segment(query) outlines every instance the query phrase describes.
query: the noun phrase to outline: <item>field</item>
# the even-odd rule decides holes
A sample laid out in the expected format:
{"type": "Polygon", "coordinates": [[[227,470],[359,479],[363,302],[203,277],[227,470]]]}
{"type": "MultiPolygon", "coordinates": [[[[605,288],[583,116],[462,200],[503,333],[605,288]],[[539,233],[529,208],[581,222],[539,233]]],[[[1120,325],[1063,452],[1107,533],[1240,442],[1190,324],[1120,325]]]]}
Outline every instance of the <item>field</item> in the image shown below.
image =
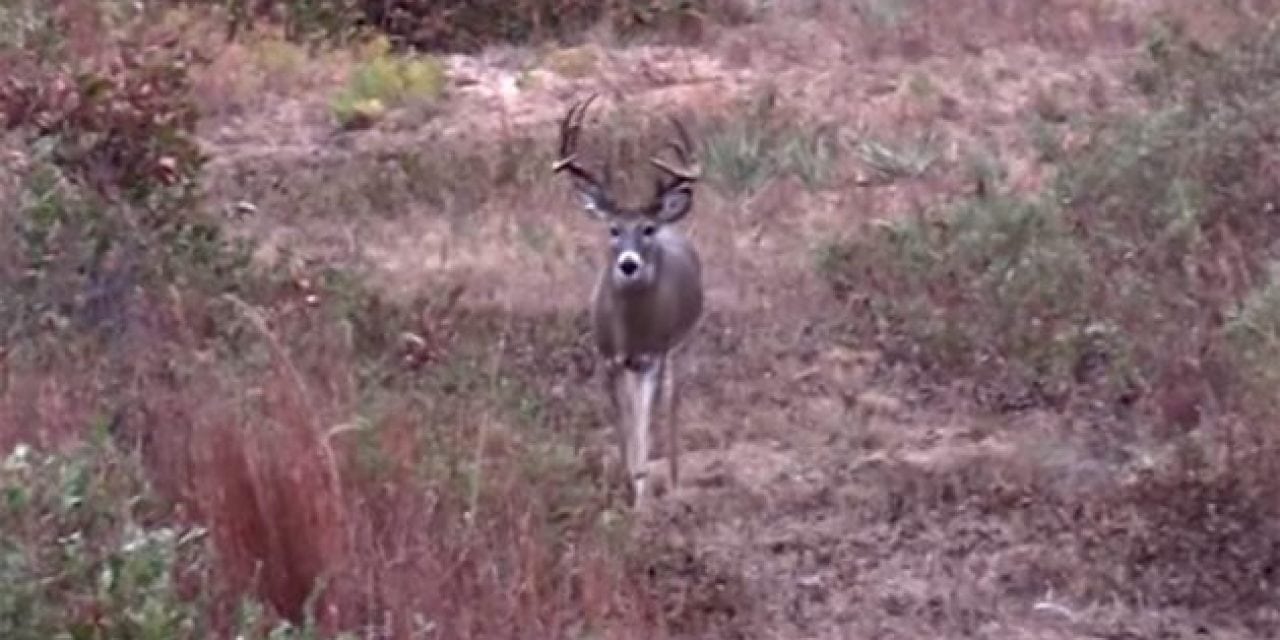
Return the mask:
{"type": "Polygon", "coordinates": [[[0,638],[311,638],[1268,638],[1280,628],[1280,270],[1280,5],[1271,0],[892,0],[444,2],[15,0],[0,8],[0,164],[0,638]],[[594,91],[582,155],[613,168],[622,199],[639,203],[652,184],[647,158],[672,134],[668,115],[690,128],[705,175],[686,223],[706,265],[707,313],[680,364],[682,479],[641,512],[630,511],[587,319],[587,302],[608,236],[551,171],[559,117],[594,91]]]}

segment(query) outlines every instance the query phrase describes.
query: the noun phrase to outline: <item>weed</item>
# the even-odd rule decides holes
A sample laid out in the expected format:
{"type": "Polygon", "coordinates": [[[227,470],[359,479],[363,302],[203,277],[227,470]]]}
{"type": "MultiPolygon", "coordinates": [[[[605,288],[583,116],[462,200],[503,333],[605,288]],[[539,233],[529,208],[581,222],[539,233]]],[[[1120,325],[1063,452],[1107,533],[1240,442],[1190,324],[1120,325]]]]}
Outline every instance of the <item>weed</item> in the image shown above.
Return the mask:
{"type": "Polygon", "coordinates": [[[700,153],[709,174],[732,194],[748,194],[757,190],[769,180],[778,175],[796,175],[810,190],[825,187],[833,176],[841,145],[838,129],[830,125],[821,125],[809,130],[806,125],[789,122],[775,110],[775,96],[770,92],[764,92],[740,111],[715,127],[704,139],[700,153]]]}
{"type": "Polygon", "coordinates": [[[235,39],[241,31],[249,31],[263,22],[274,22],[284,27],[285,36],[291,43],[317,43],[323,41],[339,44],[357,36],[359,20],[364,13],[361,0],[301,0],[296,2],[279,0],[261,0],[257,2],[246,0],[213,0],[213,3],[223,5],[227,15],[228,39],[235,39]]]}
{"type": "Polygon", "coordinates": [[[339,122],[344,126],[366,125],[380,117],[386,109],[413,103],[429,103],[438,99],[443,95],[446,80],[443,65],[433,57],[402,57],[390,55],[380,55],[361,63],[352,70],[347,85],[332,102],[332,109],[339,122]]]}
{"type": "Polygon", "coordinates": [[[1008,178],[1008,170],[1000,156],[998,150],[993,147],[981,144],[965,151],[964,162],[968,173],[976,185],[977,194],[981,197],[985,197],[990,194],[998,193],[1008,178]]]}
{"type": "Polygon", "coordinates": [[[896,144],[882,141],[870,136],[863,137],[855,143],[855,150],[861,160],[879,175],[882,180],[891,181],[903,178],[916,178],[922,176],[934,163],[938,157],[937,144],[933,132],[927,132],[917,139],[896,144]]]}
{"type": "Polygon", "coordinates": [[[1240,367],[1236,374],[1251,405],[1264,409],[1263,414],[1280,409],[1275,406],[1274,391],[1280,383],[1280,369],[1275,364],[1280,361],[1280,279],[1280,267],[1272,265],[1264,282],[1248,294],[1236,309],[1229,311],[1224,327],[1227,342],[1232,354],[1232,358],[1240,367]]]}
{"type": "Polygon", "coordinates": [[[770,142],[765,131],[753,123],[742,122],[718,132],[707,139],[702,152],[708,172],[732,193],[739,194],[755,191],[777,171],[776,159],[771,155],[770,142]]]}
{"type": "Polygon", "coordinates": [[[584,47],[573,48],[556,50],[548,55],[545,60],[545,65],[551,70],[561,76],[568,78],[581,78],[586,77],[594,72],[598,64],[597,56],[592,49],[584,47]]]}
{"type": "Polygon", "coordinates": [[[156,523],[165,510],[141,478],[137,462],[102,441],[87,444],[65,454],[49,454],[19,443],[0,464],[0,490],[5,534],[0,541],[0,635],[17,640],[56,637],[138,638],[143,639],[206,637],[209,621],[189,592],[206,590],[207,564],[211,560],[203,528],[156,523]]]}
{"type": "Polygon", "coordinates": [[[922,72],[917,71],[909,74],[906,84],[907,89],[910,95],[915,99],[923,101],[934,100],[939,93],[939,89],[936,84],[929,75],[922,72]]]}
{"type": "Polygon", "coordinates": [[[895,27],[905,19],[911,10],[911,0],[856,0],[855,5],[857,10],[868,22],[879,27],[895,27]]]}
{"type": "Polygon", "coordinates": [[[840,150],[840,141],[836,128],[828,126],[819,126],[809,133],[800,132],[786,142],[782,151],[784,167],[791,173],[799,177],[808,189],[814,190],[827,186],[833,177],[840,150]]]}
{"type": "Polygon", "coordinates": [[[306,50],[282,38],[266,37],[254,43],[253,53],[256,65],[265,74],[268,84],[277,84],[280,79],[287,78],[297,75],[305,65],[307,60],[306,50]]]}
{"type": "Polygon", "coordinates": [[[1027,126],[1032,146],[1036,153],[1037,160],[1046,163],[1052,163],[1061,160],[1064,154],[1063,142],[1060,134],[1052,125],[1039,118],[1034,118],[1029,121],[1027,126]]]}
{"type": "MultiPolygon", "coordinates": [[[[987,188],[982,198],[913,220],[891,224],[887,231],[828,252],[824,270],[845,295],[866,295],[884,339],[899,356],[938,371],[956,372],[991,384],[1007,402],[1058,404],[1077,394],[1102,397],[1119,412],[1136,402],[1154,415],[1201,415],[1208,404],[1231,405],[1232,370],[1253,370],[1263,380],[1265,356],[1245,356],[1240,345],[1253,340],[1266,353],[1272,292],[1264,276],[1272,245],[1280,231],[1268,215],[1272,181],[1258,173],[1280,122],[1268,107],[1277,89],[1271,81],[1280,62],[1275,30],[1265,30],[1206,69],[1202,60],[1184,65],[1166,42],[1152,58],[1162,78],[1159,108],[1143,116],[1116,118],[1100,125],[1087,149],[1064,158],[1055,184],[1040,196],[1017,199],[987,188]]],[[[863,153],[885,172],[901,174],[924,164],[900,160],[905,155],[863,146],[863,153]]],[[[979,178],[991,188],[996,181],[978,166],[979,178]]]]}

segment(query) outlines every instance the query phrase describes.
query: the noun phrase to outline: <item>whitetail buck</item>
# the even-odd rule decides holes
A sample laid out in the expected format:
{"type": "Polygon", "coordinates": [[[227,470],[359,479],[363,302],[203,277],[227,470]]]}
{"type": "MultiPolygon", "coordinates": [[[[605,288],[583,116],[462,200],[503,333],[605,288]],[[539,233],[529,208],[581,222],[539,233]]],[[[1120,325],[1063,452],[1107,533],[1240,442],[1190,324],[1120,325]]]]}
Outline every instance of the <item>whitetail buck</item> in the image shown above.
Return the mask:
{"type": "Polygon", "coordinates": [[[610,238],[607,263],[601,271],[592,294],[591,311],[594,338],[605,369],[604,382],[615,416],[622,455],[631,483],[633,506],[639,506],[645,497],[650,440],[655,408],[665,400],[666,448],[670,471],[669,488],[673,489],[678,480],[679,456],[677,417],[679,400],[673,361],[703,313],[703,290],[700,259],[692,243],[672,225],[690,212],[699,169],[690,163],[691,145],[688,134],[678,120],[671,119],[679,138],[668,144],[678,158],[679,167],[654,156],[650,162],[666,175],[657,177],[653,198],[644,205],[633,207],[619,205],[611,196],[609,175],[603,182],[578,162],[576,148],[585,112],[595,95],[571,107],[561,123],[559,157],[552,171],[568,173],[587,213],[607,224],[610,238]]]}

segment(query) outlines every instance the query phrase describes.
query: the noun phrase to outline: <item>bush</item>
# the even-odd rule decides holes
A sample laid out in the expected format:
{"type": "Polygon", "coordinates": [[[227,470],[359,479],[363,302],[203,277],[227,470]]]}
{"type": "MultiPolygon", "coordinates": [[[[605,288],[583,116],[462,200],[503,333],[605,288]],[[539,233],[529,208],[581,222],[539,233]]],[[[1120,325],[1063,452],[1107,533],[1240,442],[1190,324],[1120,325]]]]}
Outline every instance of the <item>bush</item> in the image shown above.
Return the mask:
{"type": "Polygon", "coordinates": [[[910,359],[938,372],[958,372],[1001,383],[1017,401],[1025,401],[1028,393],[1058,398],[1070,388],[1075,364],[1106,331],[1090,322],[1088,267],[1079,243],[1069,233],[1060,212],[1052,204],[1012,198],[967,203],[940,221],[919,219],[890,226],[877,235],[837,251],[828,261],[829,276],[842,292],[870,291],[868,301],[872,319],[890,329],[883,338],[886,349],[898,357],[910,359]]]}
{"type": "Polygon", "coordinates": [[[246,248],[223,238],[219,224],[201,209],[198,176],[205,161],[195,140],[196,111],[189,97],[186,55],[174,48],[139,42],[66,64],[28,60],[4,87],[1,99],[8,107],[6,126],[24,140],[14,156],[22,158],[15,200],[0,213],[7,227],[0,239],[5,254],[4,296],[22,303],[5,306],[0,318],[4,335],[9,339],[68,325],[99,327],[120,319],[140,287],[161,282],[216,290],[234,286],[247,266],[246,248]]]}
{"type": "Polygon", "coordinates": [[[824,188],[833,180],[836,162],[843,151],[839,130],[831,126],[797,122],[776,105],[777,96],[771,91],[766,91],[740,107],[730,116],[710,126],[699,152],[710,178],[734,194],[752,193],[778,175],[792,175],[798,178],[810,189],[824,188]]]}
{"type": "Polygon", "coordinates": [[[611,0],[603,3],[590,0],[472,0],[313,0],[308,2],[264,1],[251,4],[245,0],[213,0],[230,8],[232,36],[261,19],[284,24],[289,37],[295,41],[310,40],[346,41],[367,26],[392,38],[398,48],[412,48],[424,51],[474,51],[493,43],[531,44],[551,40],[574,42],[588,29],[603,21],[618,34],[628,38],[657,33],[680,33],[709,20],[724,23],[749,21],[752,11],[740,0],[611,0]]]}
{"type": "MultiPolygon", "coordinates": [[[[25,51],[0,50],[13,74],[3,86],[7,134],[0,141],[19,170],[0,176],[0,448],[22,442],[67,455],[22,454],[0,472],[0,610],[0,635],[19,637],[333,637],[343,630],[380,628],[386,636],[562,637],[574,629],[647,629],[651,620],[618,553],[610,489],[575,438],[597,407],[552,399],[572,371],[562,346],[582,333],[572,317],[524,318],[488,312],[465,314],[430,298],[411,305],[391,304],[340,270],[293,272],[248,262],[249,246],[227,241],[201,197],[203,159],[197,151],[184,52],[151,42],[144,24],[125,21],[96,41],[65,21],[99,24],[97,0],[65,0],[37,21],[80,38],[47,59],[25,51]]],[[[394,100],[430,94],[442,81],[434,62],[389,57],[384,48],[353,80],[352,89],[394,100]]],[[[458,196],[456,186],[439,181],[428,186],[442,198],[458,196]]],[[[513,149],[511,181],[527,168],[513,149]]]]}
{"type": "Polygon", "coordinates": [[[209,620],[196,604],[205,586],[209,553],[201,527],[175,523],[138,474],[138,463],[104,443],[86,445],[70,453],[50,455],[20,444],[0,464],[0,488],[5,536],[0,537],[0,636],[17,640],[60,637],[153,640],[207,637],[209,620]]]}
{"type": "Polygon", "coordinates": [[[1152,58],[1144,75],[1163,79],[1151,84],[1152,112],[1102,122],[1087,148],[1064,161],[1054,186],[1038,197],[996,195],[965,202],[940,214],[886,224],[883,230],[832,248],[824,263],[829,279],[843,296],[864,301],[870,312],[865,328],[877,333],[893,354],[945,377],[961,376],[980,383],[996,406],[1060,405],[1074,398],[1100,400],[1113,409],[1144,408],[1162,421],[1193,422],[1214,407],[1243,411],[1239,371],[1263,381],[1271,377],[1257,368],[1272,366],[1264,350],[1243,349],[1245,342],[1262,347],[1274,321],[1268,272],[1280,228],[1275,216],[1274,160],[1280,124],[1273,106],[1280,95],[1280,39],[1271,27],[1232,50],[1212,54],[1172,53],[1167,42],[1152,58]]]}
{"type": "Polygon", "coordinates": [[[352,71],[346,88],[334,99],[332,108],[341,125],[350,127],[364,124],[381,116],[385,109],[416,102],[426,104],[439,98],[443,93],[446,79],[443,64],[431,57],[399,57],[380,52],[370,59],[361,63],[352,71]]]}

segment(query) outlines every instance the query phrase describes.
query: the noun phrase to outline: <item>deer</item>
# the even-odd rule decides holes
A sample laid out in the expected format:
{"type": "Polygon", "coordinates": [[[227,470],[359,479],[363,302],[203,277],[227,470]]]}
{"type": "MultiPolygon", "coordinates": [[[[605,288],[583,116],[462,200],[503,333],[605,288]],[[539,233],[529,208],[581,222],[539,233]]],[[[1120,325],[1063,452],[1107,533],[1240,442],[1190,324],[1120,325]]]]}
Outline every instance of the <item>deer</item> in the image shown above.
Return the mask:
{"type": "Polygon", "coordinates": [[[576,150],[586,110],[597,96],[593,95],[570,107],[560,125],[559,152],[551,173],[567,175],[588,216],[606,225],[608,233],[607,260],[598,273],[590,298],[590,327],[604,371],[603,379],[629,483],[632,508],[639,508],[646,503],[650,446],[655,410],[665,404],[666,448],[669,470],[668,492],[675,489],[679,479],[678,396],[674,364],[703,315],[704,295],[701,260],[693,243],[673,225],[688,215],[693,205],[693,188],[700,176],[700,167],[691,161],[692,149],[689,134],[677,118],[671,118],[677,137],[663,145],[673,151],[678,165],[654,155],[649,160],[659,171],[651,199],[640,206],[625,206],[613,199],[611,174],[606,167],[604,180],[581,165],[576,150]]]}

